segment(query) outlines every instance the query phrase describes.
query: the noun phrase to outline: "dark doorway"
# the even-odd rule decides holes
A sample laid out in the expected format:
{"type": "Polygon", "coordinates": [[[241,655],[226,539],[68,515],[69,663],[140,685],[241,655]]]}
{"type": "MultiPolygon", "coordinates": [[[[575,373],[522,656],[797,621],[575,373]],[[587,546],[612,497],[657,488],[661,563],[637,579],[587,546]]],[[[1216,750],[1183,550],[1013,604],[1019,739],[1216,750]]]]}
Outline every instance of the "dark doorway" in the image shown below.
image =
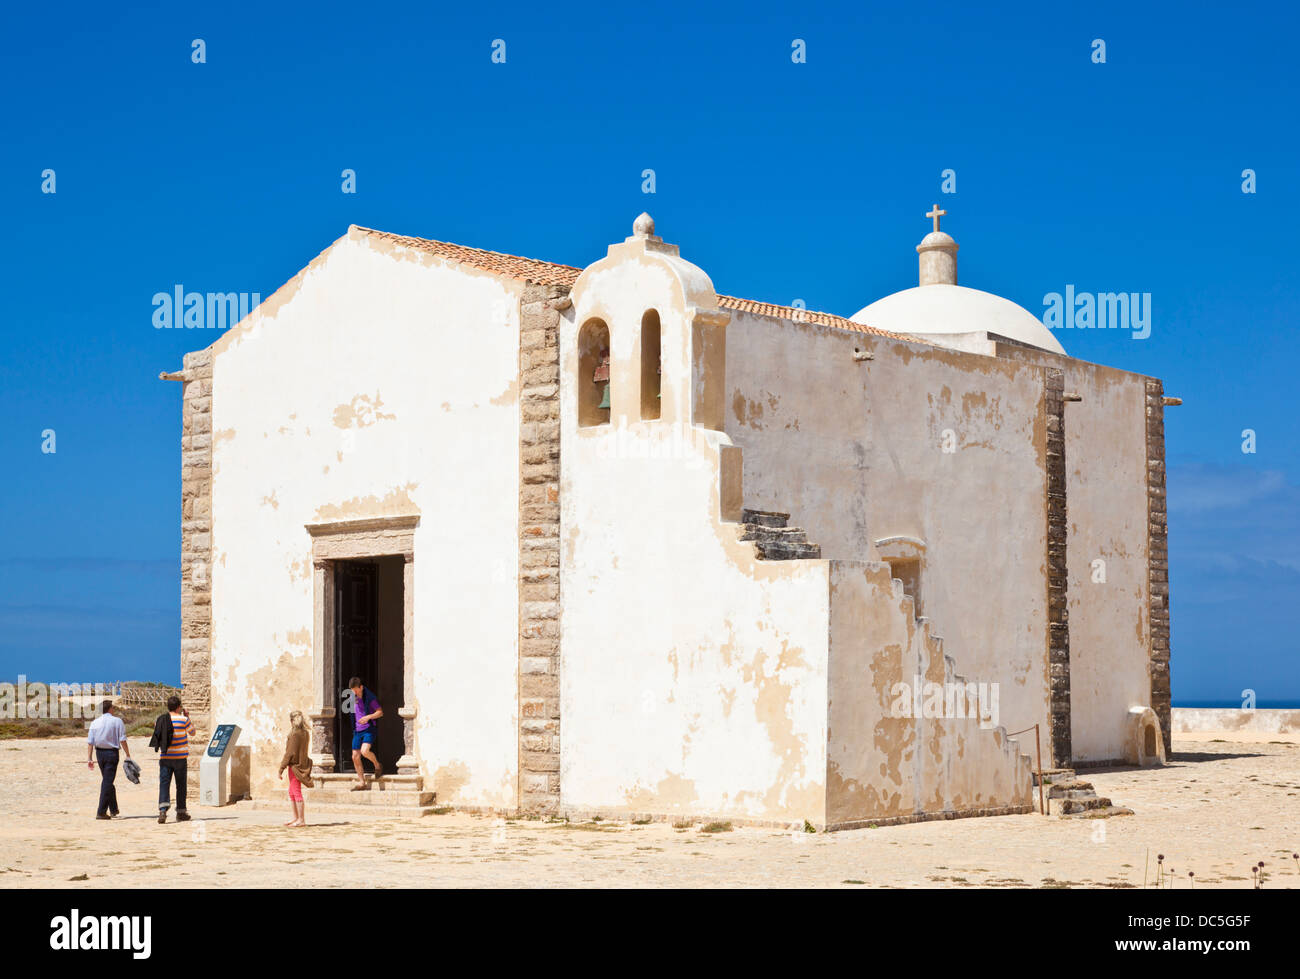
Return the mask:
{"type": "Polygon", "coordinates": [[[353,772],[351,753],[355,719],[349,709],[352,699],[346,686],[349,679],[357,675],[379,700],[384,712],[378,723],[375,752],[389,774],[394,772],[404,749],[402,721],[397,710],[403,706],[404,678],[404,633],[403,556],[390,556],[358,561],[339,561],[334,565],[335,601],[335,624],[334,651],[339,688],[339,706],[335,744],[336,772],[353,772]]]}

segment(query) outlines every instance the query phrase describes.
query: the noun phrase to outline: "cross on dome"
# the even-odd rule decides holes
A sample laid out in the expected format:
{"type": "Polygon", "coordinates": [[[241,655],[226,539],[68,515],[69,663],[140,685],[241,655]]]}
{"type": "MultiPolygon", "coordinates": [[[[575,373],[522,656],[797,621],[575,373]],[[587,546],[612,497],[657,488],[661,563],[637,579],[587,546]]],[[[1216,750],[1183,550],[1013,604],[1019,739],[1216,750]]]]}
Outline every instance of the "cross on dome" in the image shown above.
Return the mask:
{"type": "Polygon", "coordinates": [[[946,210],[940,210],[937,204],[934,204],[931,211],[924,216],[933,219],[933,229],[936,233],[940,231],[940,218],[948,213],[946,210]]]}

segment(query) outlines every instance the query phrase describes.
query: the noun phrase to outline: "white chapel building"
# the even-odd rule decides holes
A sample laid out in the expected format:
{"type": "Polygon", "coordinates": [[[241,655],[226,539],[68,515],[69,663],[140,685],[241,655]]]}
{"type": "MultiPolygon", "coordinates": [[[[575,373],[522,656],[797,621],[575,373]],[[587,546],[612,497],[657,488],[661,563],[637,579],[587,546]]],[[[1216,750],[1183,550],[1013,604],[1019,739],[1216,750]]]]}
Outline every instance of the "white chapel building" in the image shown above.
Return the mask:
{"type": "Polygon", "coordinates": [[[910,820],[1030,812],[1037,746],[1043,768],[1160,761],[1169,747],[1169,623],[1162,386],[1159,379],[1073,359],[1039,319],[1010,301],[957,283],[957,248],[935,211],[919,252],[919,284],[870,303],[850,318],[727,296],[644,216],[585,269],[353,226],[232,329],[165,377],[183,382],[181,668],[187,702],[205,722],[241,725],[253,798],[272,794],[290,710],[309,714],[320,801],[341,798],[351,764],[345,681],[360,674],[384,705],[377,750],[390,775],[348,800],[417,811],[430,806],[623,818],[708,818],[837,829],[910,820]]]}

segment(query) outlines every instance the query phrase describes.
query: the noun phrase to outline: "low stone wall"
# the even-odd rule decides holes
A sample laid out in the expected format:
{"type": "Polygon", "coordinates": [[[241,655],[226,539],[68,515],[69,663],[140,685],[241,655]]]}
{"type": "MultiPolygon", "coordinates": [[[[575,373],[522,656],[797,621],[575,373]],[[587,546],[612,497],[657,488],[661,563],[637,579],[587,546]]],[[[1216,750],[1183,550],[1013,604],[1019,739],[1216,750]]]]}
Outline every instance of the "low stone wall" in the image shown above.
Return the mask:
{"type": "Polygon", "coordinates": [[[1172,733],[1221,732],[1244,731],[1258,733],[1300,734],[1300,709],[1252,709],[1172,708],[1172,733]]]}

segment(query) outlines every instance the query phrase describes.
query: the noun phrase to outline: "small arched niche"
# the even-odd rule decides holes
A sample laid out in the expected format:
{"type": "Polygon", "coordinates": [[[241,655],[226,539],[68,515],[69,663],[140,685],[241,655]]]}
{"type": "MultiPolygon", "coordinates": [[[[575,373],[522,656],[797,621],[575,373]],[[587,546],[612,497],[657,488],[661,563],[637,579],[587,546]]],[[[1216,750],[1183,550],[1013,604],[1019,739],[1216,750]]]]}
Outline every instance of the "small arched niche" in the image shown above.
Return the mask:
{"type": "Polygon", "coordinates": [[[662,366],[660,317],[656,309],[649,309],[643,315],[641,325],[641,374],[640,379],[641,419],[646,420],[658,420],[661,416],[661,386],[662,366]]]}
{"type": "Polygon", "coordinates": [[[578,423],[581,428],[610,423],[610,389],[611,381],[609,328],[603,320],[593,318],[584,323],[579,332],[578,343],[579,366],[576,387],[578,394],[578,423]]]}
{"type": "Polygon", "coordinates": [[[1158,767],[1166,764],[1166,757],[1159,719],[1151,708],[1141,705],[1130,707],[1128,717],[1128,743],[1126,747],[1124,760],[1128,763],[1142,767],[1158,767]]]}
{"type": "Polygon", "coordinates": [[[895,536],[874,540],[879,557],[890,566],[892,577],[902,581],[904,594],[913,598],[914,615],[920,617],[924,615],[923,604],[923,582],[926,545],[924,540],[907,536],[895,536]]]}

